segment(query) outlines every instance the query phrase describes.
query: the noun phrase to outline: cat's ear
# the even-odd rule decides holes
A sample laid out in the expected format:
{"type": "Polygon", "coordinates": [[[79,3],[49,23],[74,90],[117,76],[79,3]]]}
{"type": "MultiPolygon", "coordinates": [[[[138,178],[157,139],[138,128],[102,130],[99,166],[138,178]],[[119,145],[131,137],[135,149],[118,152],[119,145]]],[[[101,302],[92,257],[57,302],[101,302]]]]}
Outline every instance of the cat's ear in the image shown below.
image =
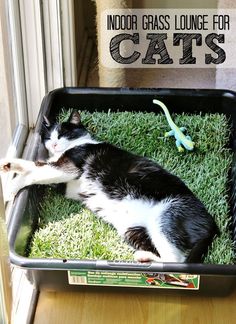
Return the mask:
{"type": "Polygon", "coordinates": [[[71,123],[75,125],[79,125],[81,122],[81,117],[78,111],[77,110],[73,110],[69,118],[68,122],[71,123]]]}
{"type": "Polygon", "coordinates": [[[46,127],[50,127],[51,125],[51,124],[46,116],[43,116],[44,121],[43,122],[46,127]]]}

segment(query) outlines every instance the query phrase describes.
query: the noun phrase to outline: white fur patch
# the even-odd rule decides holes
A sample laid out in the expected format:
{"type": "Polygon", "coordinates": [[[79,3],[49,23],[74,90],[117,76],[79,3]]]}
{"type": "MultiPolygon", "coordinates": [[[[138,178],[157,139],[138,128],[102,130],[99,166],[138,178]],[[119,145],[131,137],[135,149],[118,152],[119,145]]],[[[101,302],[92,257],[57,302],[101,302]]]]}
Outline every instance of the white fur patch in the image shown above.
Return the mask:
{"type": "Polygon", "coordinates": [[[146,228],[150,236],[152,241],[160,254],[160,258],[145,254],[143,250],[141,255],[135,256],[140,260],[145,257],[155,261],[164,262],[184,262],[185,257],[181,251],[168,241],[161,228],[161,218],[166,209],[170,206],[172,200],[164,200],[160,202],[155,202],[145,199],[135,199],[129,196],[129,195],[122,199],[123,200],[109,198],[106,193],[102,192],[101,186],[98,181],[89,180],[85,173],[80,178],[79,180],[70,181],[67,186],[66,195],[69,198],[79,200],[79,194],[92,194],[85,202],[87,207],[94,212],[105,221],[113,225],[121,236],[124,235],[128,228],[131,227],[141,226],[146,228]]]}
{"type": "Polygon", "coordinates": [[[58,138],[58,130],[54,129],[51,134],[50,139],[45,142],[45,145],[50,154],[50,156],[54,159],[52,160],[57,160],[65,151],[77,146],[85,144],[95,144],[99,143],[96,140],[92,139],[89,133],[83,136],[73,140],[69,140],[64,137],[58,138]]]}
{"type": "Polygon", "coordinates": [[[95,211],[100,210],[96,212],[98,216],[102,218],[107,222],[111,224],[116,228],[120,235],[124,235],[128,227],[141,226],[146,227],[148,218],[155,213],[156,216],[161,213],[163,209],[163,205],[161,204],[153,205],[152,202],[140,199],[134,199],[127,195],[123,200],[109,198],[102,190],[100,184],[96,181],[88,180],[85,172],[80,178],[80,179],[72,181],[67,184],[66,197],[74,199],[79,200],[79,194],[88,194],[92,193],[93,195],[86,200],[86,205],[90,210],[95,211]]]}

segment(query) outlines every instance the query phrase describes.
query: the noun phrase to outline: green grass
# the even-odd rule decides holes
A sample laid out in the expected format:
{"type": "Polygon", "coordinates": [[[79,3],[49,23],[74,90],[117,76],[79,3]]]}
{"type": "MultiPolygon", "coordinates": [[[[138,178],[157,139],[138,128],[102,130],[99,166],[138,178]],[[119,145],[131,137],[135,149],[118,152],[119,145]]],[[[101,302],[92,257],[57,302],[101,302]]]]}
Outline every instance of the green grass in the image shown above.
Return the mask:
{"type": "MultiPolygon", "coordinates": [[[[228,174],[232,159],[232,154],[225,144],[229,142],[230,128],[224,115],[217,114],[201,115],[172,115],[178,126],[186,126],[196,145],[194,152],[177,153],[174,138],[165,138],[164,133],[169,130],[165,117],[161,114],[120,112],[114,113],[91,113],[83,112],[82,119],[92,133],[96,134],[96,139],[108,141],[128,150],[150,158],[154,160],[183,179],[192,190],[204,203],[217,222],[221,232],[221,236],[215,239],[205,259],[205,263],[220,264],[233,264],[235,260],[231,235],[229,228],[231,218],[230,217],[228,201],[228,174]]],[[[52,189],[47,189],[46,196],[41,206],[40,225],[33,238],[30,257],[66,258],[121,260],[132,260],[133,250],[120,238],[112,227],[98,219],[78,202],[74,202],[56,194],[52,189]]],[[[68,117],[68,111],[63,111],[58,119],[62,120],[68,117]]]]}

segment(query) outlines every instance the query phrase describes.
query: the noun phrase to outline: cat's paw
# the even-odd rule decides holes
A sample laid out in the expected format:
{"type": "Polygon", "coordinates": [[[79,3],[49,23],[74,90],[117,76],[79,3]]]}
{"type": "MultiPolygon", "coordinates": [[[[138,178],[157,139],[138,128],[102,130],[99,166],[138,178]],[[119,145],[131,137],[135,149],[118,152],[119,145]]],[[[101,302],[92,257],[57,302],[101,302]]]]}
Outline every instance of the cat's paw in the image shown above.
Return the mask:
{"type": "Polygon", "coordinates": [[[21,159],[1,159],[0,162],[0,172],[3,173],[12,172],[20,174],[23,174],[29,170],[33,162],[21,159]]]}
{"type": "Polygon", "coordinates": [[[24,186],[24,180],[23,176],[19,175],[9,182],[5,190],[4,191],[4,197],[5,201],[10,201],[14,200],[15,197],[18,193],[24,186]]]}
{"type": "Polygon", "coordinates": [[[153,253],[149,251],[138,250],[134,252],[134,260],[138,262],[150,262],[154,261],[157,262],[161,262],[161,261],[160,257],[159,257],[153,253]]]}
{"type": "Polygon", "coordinates": [[[2,159],[0,161],[0,172],[3,173],[11,171],[11,164],[8,160],[2,159]]]}

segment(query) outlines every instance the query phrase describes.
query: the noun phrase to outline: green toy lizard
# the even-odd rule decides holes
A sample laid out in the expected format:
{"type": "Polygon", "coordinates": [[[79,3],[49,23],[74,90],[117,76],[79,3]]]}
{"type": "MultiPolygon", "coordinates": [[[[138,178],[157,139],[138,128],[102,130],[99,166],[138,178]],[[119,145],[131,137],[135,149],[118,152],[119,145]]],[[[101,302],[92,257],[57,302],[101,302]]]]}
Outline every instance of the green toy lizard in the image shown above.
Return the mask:
{"type": "Polygon", "coordinates": [[[187,131],[185,127],[180,127],[180,128],[174,123],[166,106],[165,105],[165,104],[158,100],[154,99],[153,102],[153,103],[158,105],[162,108],[164,112],[168,123],[171,129],[170,131],[165,133],[165,137],[174,136],[176,140],[176,145],[179,152],[183,152],[184,150],[184,148],[191,151],[195,148],[194,147],[195,143],[192,141],[190,136],[186,136],[183,132],[187,131]]]}

